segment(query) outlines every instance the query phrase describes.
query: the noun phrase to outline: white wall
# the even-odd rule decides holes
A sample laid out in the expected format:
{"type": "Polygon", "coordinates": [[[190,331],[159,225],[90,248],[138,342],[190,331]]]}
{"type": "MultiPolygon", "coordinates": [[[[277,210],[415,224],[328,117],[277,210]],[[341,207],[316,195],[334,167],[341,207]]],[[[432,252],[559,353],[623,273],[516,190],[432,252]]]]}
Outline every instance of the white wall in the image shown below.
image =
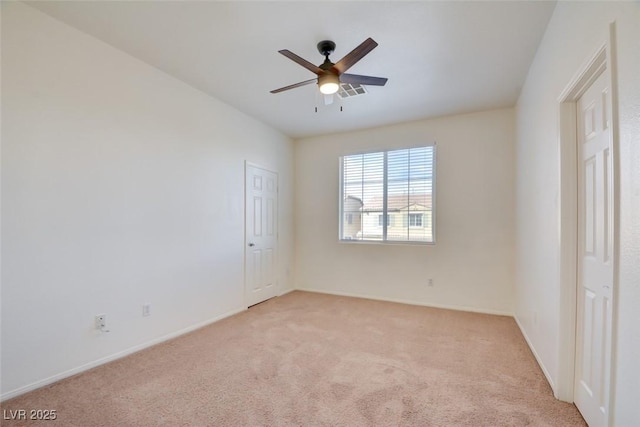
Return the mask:
{"type": "Polygon", "coordinates": [[[295,153],[296,169],[295,203],[296,287],[303,289],[370,297],[420,304],[502,313],[512,313],[513,288],[514,208],[514,160],[515,118],[512,108],[414,122],[356,132],[345,133],[297,140],[295,153]],[[436,160],[436,244],[432,246],[338,243],[338,205],[339,193],[338,158],[342,155],[360,152],[415,146],[436,141],[437,145],[436,160]],[[434,287],[427,287],[427,278],[434,278],[434,287]]]}
{"type": "Polygon", "coordinates": [[[292,189],[293,145],[287,137],[152,67],[20,3],[2,1],[2,360],[2,398],[6,398],[181,331],[246,308],[243,304],[244,159],[280,172],[280,291],[294,287],[287,273],[293,269],[292,189]],[[106,313],[111,333],[102,334],[93,330],[94,314],[106,313]],[[152,316],[142,318],[143,303],[152,303],[152,316]]]}
{"type": "Polygon", "coordinates": [[[616,20],[618,42],[620,143],[620,243],[617,329],[615,333],[614,362],[617,367],[614,379],[615,404],[612,410],[615,426],[640,425],[640,363],[640,335],[637,330],[640,323],[640,193],[640,4],[636,2],[559,2],[531,67],[517,106],[517,208],[516,315],[518,320],[555,387],[561,374],[559,366],[561,315],[568,308],[560,306],[559,175],[558,97],[574,75],[606,40],[610,21],[616,20]]]}

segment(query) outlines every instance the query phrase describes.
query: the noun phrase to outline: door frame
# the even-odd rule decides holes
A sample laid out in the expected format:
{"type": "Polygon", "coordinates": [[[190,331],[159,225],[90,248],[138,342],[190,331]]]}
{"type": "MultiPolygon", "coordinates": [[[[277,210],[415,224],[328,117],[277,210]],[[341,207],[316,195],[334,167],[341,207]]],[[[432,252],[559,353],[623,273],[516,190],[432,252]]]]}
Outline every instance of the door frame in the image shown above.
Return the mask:
{"type": "Polygon", "coordinates": [[[280,211],[279,206],[280,202],[279,181],[280,177],[279,172],[245,159],[243,168],[244,178],[244,194],[243,201],[244,221],[243,228],[244,230],[243,237],[243,305],[245,308],[249,307],[247,295],[247,254],[248,242],[247,219],[247,188],[248,184],[247,179],[247,172],[249,167],[257,168],[275,174],[276,178],[276,191],[278,198],[278,206],[276,206],[276,222],[277,226],[275,242],[276,246],[274,257],[274,283],[276,296],[280,295],[279,253],[279,244],[280,246],[279,236],[280,226],[279,221],[280,211]]]}
{"type": "Polygon", "coordinates": [[[609,26],[605,41],[577,72],[565,87],[558,99],[559,109],[560,189],[559,202],[560,212],[559,216],[560,260],[560,296],[559,365],[556,392],[556,398],[569,402],[574,402],[576,324],[578,278],[577,274],[578,260],[578,184],[577,154],[578,150],[576,102],[602,73],[608,73],[611,93],[611,114],[613,185],[613,286],[611,351],[607,408],[608,416],[608,424],[612,425],[612,410],[614,401],[615,363],[619,270],[619,131],[616,56],[616,25],[613,21],[609,26]]]}

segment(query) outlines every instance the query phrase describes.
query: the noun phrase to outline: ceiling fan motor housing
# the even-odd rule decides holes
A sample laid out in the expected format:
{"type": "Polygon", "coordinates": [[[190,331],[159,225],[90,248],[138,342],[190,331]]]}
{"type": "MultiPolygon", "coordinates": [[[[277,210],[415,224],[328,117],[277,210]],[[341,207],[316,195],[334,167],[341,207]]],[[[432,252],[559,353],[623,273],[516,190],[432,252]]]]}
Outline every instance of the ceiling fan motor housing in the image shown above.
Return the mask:
{"type": "Polygon", "coordinates": [[[327,57],[332,53],[334,52],[336,45],[333,41],[327,40],[322,40],[324,41],[321,41],[317,44],[317,48],[320,53],[326,57],[327,57]]]}

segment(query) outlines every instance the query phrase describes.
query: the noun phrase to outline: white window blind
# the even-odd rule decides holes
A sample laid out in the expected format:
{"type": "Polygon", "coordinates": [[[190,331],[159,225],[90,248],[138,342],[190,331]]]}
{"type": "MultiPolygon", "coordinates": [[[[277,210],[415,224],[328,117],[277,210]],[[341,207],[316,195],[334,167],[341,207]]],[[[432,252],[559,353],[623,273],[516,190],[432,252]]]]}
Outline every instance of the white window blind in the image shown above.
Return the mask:
{"type": "Polygon", "coordinates": [[[340,160],[340,240],[376,241],[381,242],[411,242],[434,243],[434,222],[435,200],[434,195],[435,145],[414,148],[343,156],[340,160]],[[350,223],[344,220],[349,217],[353,220],[350,223]]]}

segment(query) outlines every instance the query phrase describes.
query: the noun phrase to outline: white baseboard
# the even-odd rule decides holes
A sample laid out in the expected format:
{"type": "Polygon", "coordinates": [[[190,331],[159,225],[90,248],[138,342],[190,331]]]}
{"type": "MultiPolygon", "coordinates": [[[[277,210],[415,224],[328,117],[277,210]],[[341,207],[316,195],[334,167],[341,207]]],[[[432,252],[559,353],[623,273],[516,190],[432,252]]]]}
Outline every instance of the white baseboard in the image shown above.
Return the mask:
{"type": "Polygon", "coordinates": [[[4,401],[18,396],[53,383],[96,367],[121,358],[155,345],[169,340],[201,328],[246,310],[246,307],[231,311],[177,331],[165,335],[105,357],[96,360],[66,371],[54,375],[0,395],[0,401],[4,401]]]}
{"type": "Polygon", "coordinates": [[[536,350],[528,336],[520,321],[516,315],[513,315],[514,318],[526,342],[529,347],[542,371],[553,391],[554,397],[558,398],[555,384],[552,378],[538,354],[536,350]]]}
{"type": "Polygon", "coordinates": [[[385,298],[363,294],[350,293],[346,292],[321,290],[310,288],[298,288],[295,290],[334,295],[360,298],[398,303],[421,306],[461,311],[507,316],[513,317],[514,314],[506,311],[473,307],[455,305],[437,304],[416,301],[414,300],[407,300],[391,298],[385,298]]]}

